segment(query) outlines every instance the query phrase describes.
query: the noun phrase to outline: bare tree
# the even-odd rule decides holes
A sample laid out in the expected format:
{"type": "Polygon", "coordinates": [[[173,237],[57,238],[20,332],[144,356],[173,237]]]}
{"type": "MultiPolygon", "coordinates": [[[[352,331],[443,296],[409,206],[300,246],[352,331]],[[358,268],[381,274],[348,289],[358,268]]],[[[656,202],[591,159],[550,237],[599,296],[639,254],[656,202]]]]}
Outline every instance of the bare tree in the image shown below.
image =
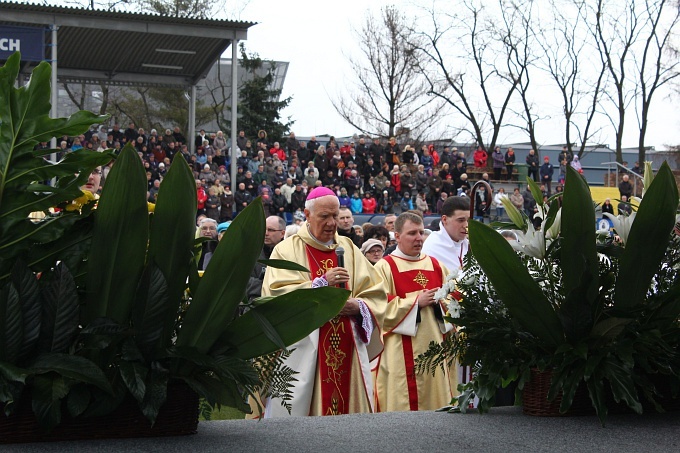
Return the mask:
{"type": "Polygon", "coordinates": [[[429,85],[418,72],[418,53],[414,52],[413,45],[419,41],[413,30],[413,24],[407,24],[405,16],[393,5],[382,9],[379,18],[369,14],[360,30],[356,33],[360,38],[361,59],[348,58],[356,82],[357,90],[355,96],[342,96],[338,99],[330,99],[336,111],[351,125],[366,134],[374,136],[396,136],[403,132],[416,139],[426,130],[433,126],[445,103],[431,96],[427,96],[429,85]]]}
{"type": "Polygon", "coordinates": [[[206,78],[205,83],[208,95],[211,99],[210,106],[214,119],[221,131],[231,130],[230,104],[231,102],[231,74],[223,74],[222,69],[222,65],[218,62],[216,65],[216,76],[213,78],[210,77],[206,78]]]}
{"type": "Polygon", "coordinates": [[[644,162],[646,152],[645,139],[647,130],[649,113],[652,99],[658,88],[666,84],[680,75],[678,71],[678,62],[677,55],[669,51],[670,40],[672,33],[680,19],[680,5],[663,0],[659,1],[653,1],[645,0],[649,33],[645,40],[644,48],[641,61],[636,61],[637,73],[639,77],[639,100],[637,104],[638,123],[639,127],[638,158],[639,163],[644,162]],[[667,20],[663,24],[664,10],[668,13],[667,20]],[[665,60],[664,55],[671,58],[665,60]]]}
{"type": "Polygon", "coordinates": [[[63,86],[70,100],[71,100],[78,110],[85,110],[86,108],[85,104],[87,91],[86,90],[86,83],[82,82],[81,84],[77,86],[78,90],[76,91],[72,86],[67,83],[64,83],[63,86]]]}
{"type": "Polygon", "coordinates": [[[495,148],[512,97],[519,83],[519,79],[505,76],[498,69],[499,65],[508,66],[508,55],[498,51],[499,43],[495,41],[491,30],[484,26],[483,7],[473,0],[466,0],[455,4],[456,12],[440,11],[432,7],[426,10],[430,23],[428,29],[419,22],[419,34],[423,43],[416,43],[415,47],[422,56],[422,64],[421,69],[430,86],[430,93],[443,100],[456,112],[461,115],[465,123],[462,129],[470,134],[483,149],[488,150],[495,148]]]}
{"type": "Polygon", "coordinates": [[[594,121],[598,113],[598,107],[602,90],[606,80],[607,67],[601,53],[597,52],[588,32],[587,26],[583,18],[585,5],[581,2],[565,3],[552,0],[550,5],[552,18],[545,26],[541,28],[539,41],[543,54],[539,64],[550,76],[559,91],[562,101],[562,109],[565,121],[564,138],[569,151],[582,157],[588,143],[596,137],[602,129],[596,127],[594,121]],[[571,134],[575,129],[575,135],[571,134]],[[593,59],[594,54],[597,58],[593,59]]]}
{"type": "Polygon", "coordinates": [[[499,25],[489,24],[495,34],[497,40],[504,45],[498,50],[504,55],[505,65],[505,72],[500,67],[496,70],[499,77],[503,78],[511,84],[515,84],[515,89],[521,102],[521,110],[513,113],[524,120],[519,124],[510,126],[518,127],[527,133],[532,149],[539,151],[539,146],[536,137],[536,124],[541,118],[538,113],[530,92],[532,72],[536,69],[535,65],[538,58],[533,49],[535,42],[534,21],[533,0],[523,0],[519,2],[504,0],[497,0],[501,11],[499,25]]]}
{"type": "Polygon", "coordinates": [[[101,81],[99,85],[101,90],[101,102],[99,112],[100,116],[101,115],[105,114],[107,110],[109,101],[110,89],[108,85],[101,81]]]}
{"type": "Polygon", "coordinates": [[[97,96],[92,96],[92,86],[84,82],[79,83],[81,84],[74,84],[64,83],[62,84],[70,100],[78,110],[95,110],[96,101],[87,102],[91,97],[96,98],[99,102],[99,106],[98,110],[101,115],[105,114],[108,107],[110,88],[103,82],[99,83],[100,92],[101,94],[97,96]]]}
{"type": "Polygon", "coordinates": [[[616,154],[618,162],[622,162],[622,141],[625,125],[625,116],[627,108],[633,105],[637,116],[639,129],[638,156],[640,160],[644,160],[646,150],[644,145],[649,111],[653,97],[657,89],[676,77],[677,60],[667,63],[663,58],[667,50],[671,34],[678,21],[678,4],[670,6],[668,0],[647,0],[643,2],[632,0],[598,0],[590,18],[591,28],[597,42],[598,48],[606,64],[609,77],[614,88],[614,92],[604,91],[615,107],[617,115],[609,115],[610,120],[616,131],[616,154]],[[665,20],[670,7],[670,20],[665,20]]]}

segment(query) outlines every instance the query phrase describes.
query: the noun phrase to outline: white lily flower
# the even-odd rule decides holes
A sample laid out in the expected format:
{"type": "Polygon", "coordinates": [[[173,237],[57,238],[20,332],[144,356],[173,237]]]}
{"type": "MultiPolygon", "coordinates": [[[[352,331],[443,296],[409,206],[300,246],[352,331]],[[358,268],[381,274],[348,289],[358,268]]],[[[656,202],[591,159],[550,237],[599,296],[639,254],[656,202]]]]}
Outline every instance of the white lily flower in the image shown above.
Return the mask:
{"type": "Polygon", "coordinates": [[[624,245],[627,244],[627,240],[634,221],[636,216],[637,212],[633,212],[628,216],[621,215],[615,216],[609,213],[604,213],[603,215],[610,219],[613,224],[613,226],[624,245]]]}
{"type": "Polygon", "coordinates": [[[458,301],[454,298],[450,296],[448,296],[446,301],[447,303],[447,310],[449,314],[452,318],[459,318],[460,316],[460,305],[458,301]]]}
{"type": "MultiPolygon", "coordinates": [[[[556,214],[554,221],[550,228],[546,232],[546,238],[551,240],[555,240],[559,236],[561,229],[561,207],[556,214]]],[[[542,223],[542,230],[544,230],[547,222],[547,217],[542,223]]]]}
{"type": "Polygon", "coordinates": [[[545,256],[546,252],[546,247],[553,241],[546,239],[542,231],[536,231],[531,223],[528,226],[526,233],[517,230],[518,241],[513,241],[511,244],[513,248],[529,256],[542,260],[545,256]]]}
{"type": "Polygon", "coordinates": [[[644,196],[645,192],[650,186],[653,180],[654,176],[652,168],[652,162],[648,161],[644,162],[643,186],[642,195],[644,196]]]}

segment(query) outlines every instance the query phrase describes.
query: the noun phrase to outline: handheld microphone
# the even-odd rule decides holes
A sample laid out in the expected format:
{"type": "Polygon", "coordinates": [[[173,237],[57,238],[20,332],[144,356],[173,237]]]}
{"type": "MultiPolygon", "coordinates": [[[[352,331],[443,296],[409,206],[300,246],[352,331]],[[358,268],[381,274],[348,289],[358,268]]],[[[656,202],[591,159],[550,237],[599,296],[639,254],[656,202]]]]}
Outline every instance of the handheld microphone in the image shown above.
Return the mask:
{"type": "MultiPolygon", "coordinates": [[[[343,267],[344,269],[345,264],[344,259],[344,255],[345,251],[343,247],[341,246],[340,246],[336,248],[336,252],[338,263],[338,267],[343,267]]],[[[337,285],[338,287],[342,288],[346,288],[346,283],[342,283],[337,285]]]]}

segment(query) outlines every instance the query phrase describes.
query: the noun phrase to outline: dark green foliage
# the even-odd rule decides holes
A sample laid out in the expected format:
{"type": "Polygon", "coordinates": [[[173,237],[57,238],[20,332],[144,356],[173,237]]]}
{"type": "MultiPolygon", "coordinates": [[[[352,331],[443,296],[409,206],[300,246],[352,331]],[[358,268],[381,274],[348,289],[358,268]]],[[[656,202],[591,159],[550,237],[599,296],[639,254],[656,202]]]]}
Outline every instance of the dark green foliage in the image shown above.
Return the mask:
{"type": "Polygon", "coordinates": [[[79,319],[79,300],[74,280],[65,264],[59,263],[53,270],[44,274],[41,280],[42,290],[42,323],[39,343],[41,352],[67,352],[77,334],[79,319]]]}
{"type": "Polygon", "coordinates": [[[281,111],[289,105],[292,99],[291,97],[282,100],[278,100],[282,90],[272,88],[274,81],[274,69],[269,62],[263,60],[256,54],[248,55],[242,42],[240,45],[241,57],[240,63],[251,78],[243,83],[239,88],[239,102],[238,106],[239,120],[239,129],[246,131],[247,136],[255,136],[260,129],[267,132],[269,142],[280,141],[287,135],[293,123],[289,118],[284,121],[281,117],[281,111]]]}
{"type": "MultiPolygon", "coordinates": [[[[593,225],[593,213],[589,191],[581,176],[569,168],[562,203],[561,231],[548,247],[544,258],[517,255],[500,235],[482,224],[470,224],[471,252],[465,262],[465,277],[458,284],[463,296],[460,318],[448,320],[459,327],[459,335],[440,344],[434,344],[419,359],[419,371],[428,373],[458,357],[461,363],[473,367],[476,379],[460,388],[462,395],[454,400],[463,412],[473,395],[479,397],[479,409],[483,412],[493,406],[496,389],[517,382],[516,401],[521,401],[521,392],[532,368],[552,371],[553,378],[548,398],[562,394],[561,413],[569,410],[578,386],[585,383],[593,406],[604,425],[610,403],[622,403],[639,414],[644,399],[660,410],[658,402],[662,390],[654,384],[661,377],[666,378],[676,393],[680,385],[680,355],[678,349],[680,333],[680,239],[672,232],[679,195],[670,169],[665,163],[647,189],[624,246],[609,240],[596,240],[593,225]]],[[[558,198],[548,200],[545,234],[556,217],[558,198]]]]}
{"type": "Polygon", "coordinates": [[[97,253],[91,253],[88,260],[87,288],[97,288],[89,292],[84,312],[84,321],[88,323],[99,317],[108,317],[123,325],[129,318],[135,298],[138,282],[143,271],[149,234],[148,210],[146,198],[146,177],[137,153],[130,145],[126,145],[110,172],[97,209],[92,237],[92,248],[97,253]]]}
{"type": "Polygon", "coordinates": [[[33,70],[29,84],[23,87],[15,88],[20,66],[20,53],[14,53],[0,70],[0,280],[7,278],[16,258],[27,251],[35,242],[49,242],[60,237],[65,230],[78,219],[73,215],[49,216],[35,224],[27,219],[31,212],[43,211],[81,196],[80,186],[85,183],[92,169],[111,160],[110,153],[73,152],[57,163],[47,163],[42,154],[33,150],[37,144],[54,136],[77,135],[87,131],[91,124],[101,122],[106,118],[87,112],[79,112],[68,118],[50,119],[50,87],[51,67],[44,61],[33,70]],[[50,186],[41,183],[56,177],[56,185],[50,186]]]}

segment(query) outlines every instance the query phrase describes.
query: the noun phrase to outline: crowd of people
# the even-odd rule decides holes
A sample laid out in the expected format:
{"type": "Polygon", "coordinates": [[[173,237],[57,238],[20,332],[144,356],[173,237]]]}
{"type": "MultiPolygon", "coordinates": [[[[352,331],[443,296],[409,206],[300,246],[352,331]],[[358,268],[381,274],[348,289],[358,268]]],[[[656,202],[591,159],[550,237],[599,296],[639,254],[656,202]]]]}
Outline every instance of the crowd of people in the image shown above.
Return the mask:
{"type": "MultiPolygon", "coordinates": [[[[154,128],[148,132],[131,122],[124,131],[117,123],[110,130],[103,126],[76,137],[64,137],[58,142],[62,153],[82,148],[100,151],[107,149],[117,150],[129,143],[137,149],[146,170],[150,202],[154,202],[164,177],[174,158],[180,154],[192,168],[196,181],[198,212],[220,223],[230,220],[260,195],[267,214],[282,216],[303,212],[306,195],[315,187],[323,186],[332,189],[339,198],[341,206],[346,207],[354,214],[387,214],[416,210],[424,214],[437,214],[448,196],[468,196],[473,182],[468,176],[469,164],[475,170],[470,172],[487,182],[510,180],[519,158],[511,146],[504,153],[498,145],[491,153],[479,146],[472,154],[470,164],[467,155],[455,147],[424,145],[417,149],[408,144],[401,144],[393,137],[388,140],[364,137],[339,143],[332,136],[324,146],[313,136],[307,142],[298,140],[292,131],[285,141],[270,141],[265,130],[261,130],[250,137],[240,130],[233,153],[229,141],[221,130],[210,134],[202,130],[194,139],[195,152],[191,153],[186,138],[178,126],[158,133],[154,128]],[[236,191],[231,190],[231,159],[237,159],[236,191]]],[[[552,194],[554,181],[558,192],[563,186],[567,165],[583,173],[579,158],[565,147],[558,157],[558,164],[554,167],[547,155],[541,160],[533,149],[524,156],[529,176],[541,185],[541,190],[548,196],[552,194]]],[[[534,213],[533,198],[526,193],[509,195],[515,205],[525,210],[530,217],[534,213]]],[[[507,194],[501,192],[494,195],[491,208],[496,217],[502,217],[504,211],[500,199],[507,194]]],[[[622,198],[630,199],[633,188],[625,175],[619,186],[622,198]]],[[[480,210],[486,210],[486,200],[479,199],[476,204],[480,210]]],[[[103,184],[110,168],[103,168],[103,184]]],[[[638,163],[631,171],[642,174],[638,163]]]]}
{"type": "MultiPolygon", "coordinates": [[[[498,145],[490,154],[480,146],[473,152],[471,164],[463,151],[447,146],[438,149],[433,145],[422,145],[419,149],[398,143],[394,137],[386,141],[380,138],[361,138],[338,143],[332,136],[324,146],[313,136],[307,142],[298,140],[292,131],[285,141],[270,141],[265,130],[260,130],[251,138],[242,130],[238,134],[234,153],[223,131],[209,134],[202,130],[194,139],[195,153],[190,152],[186,138],[178,126],[159,133],[153,128],[149,132],[131,122],[124,131],[117,123],[110,130],[103,125],[77,137],[64,136],[58,143],[62,153],[83,148],[99,151],[106,149],[117,150],[129,143],[137,149],[146,171],[149,202],[154,203],[161,184],[174,158],[181,155],[191,167],[195,176],[198,207],[197,215],[204,215],[220,223],[228,222],[256,198],[261,197],[266,214],[287,217],[286,213],[302,217],[307,194],[316,187],[327,187],[336,193],[342,206],[354,214],[393,214],[415,209],[422,214],[438,214],[447,198],[453,196],[469,196],[472,183],[467,173],[477,175],[494,189],[492,181],[511,180],[518,157],[511,146],[504,153],[498,145]],[[236,190],[231,191],[231,159],[237,159],[236,190]]],[[[567,166],[583,173],[579,158],[565,146],[558,156],[558,165],[554,166],[547,155],[541,160],[533,149],[524,157],[529,176],[539,183],[545,197],[562,190],[567,166]]],[[[489,207],[483,194],[478,193],[476,219],[502,219],[506,212],[501,201],[506,197],[532,219],[538,210],[528,187],[522,194],[517,188],[509,195],[501,187],[493,195],[489,207]]],[[[621,213],[626,213],[634,190],[625,171],[619,184],[621,213]]],[[[643,172],[637,162],[631,172],[640,176],[643,172]]],[[[107,165],[102,172],[102,186],[111,167],[107,165]]]]}
{"type": "MultiPolygon", "coordinates": [[[[319,186],[330,188],[338,195],[342,206],[348,207],[353,214],[394,213],[415,209],[424,214],[438,212],[448,196],[468,196],[471,183],[468,178],[468,160],[464,152],[446,146],[437,150],[434,145],[423,145],[418,149],[397,143],[396,139],[366,138],[338,143],[333,136],[324,146],[314,136],[307,142],[298,140],[292,131],[284,142],[269,141],[266,131],[258,131],[256,138],[249,138],[243,130],[239,132],[234,153],[222,130],[209,135],[203,129],[194,139],[195,153],[190,152],[187,140],[178,127],[158,133],[154,128],[148,131],[130,122],[125,130],[115,123],[110,130],[103,126],[76,137],[64,137],[58,142],[61,153],[84,148],[99,151],[106,149],[118,150],[128,143],[135,147],[144,163],[147,175],[150,202],[154,201],[163,179],[175,157],[182,156],[193,169],[196,180],[199,212],[219,222],[228,221],[260,195],[267,213],[281,216],[285,213],[303,212],[306,193],[319,186]],[[237,160],[236,191],[230,191],[232,158],[237,160]]],[[[473,154],[473,166],[478,170],[487,170],[487,152],[479,148],[473,154]]],[[[508,179],[512,174],[515,158],[513,149],[509,148],[502,160],[508,179]]],[[[550,190],[553,168],[544,164],[540,169],[542,181],[550,190]]],[[[501,180],[501,169],[496,163],[497,148],[493,154],[493,179],[501,180]]],[[[538,170],[534,171],[535,152],[531,151],[527,158],[530,174],[537,175],[538,170]]],[[[489,174],[484,172],[481,177],[489,182],[489,174]]],[[[103,172],[103,183],[108,172],[106,167],[103,172]]]]}

